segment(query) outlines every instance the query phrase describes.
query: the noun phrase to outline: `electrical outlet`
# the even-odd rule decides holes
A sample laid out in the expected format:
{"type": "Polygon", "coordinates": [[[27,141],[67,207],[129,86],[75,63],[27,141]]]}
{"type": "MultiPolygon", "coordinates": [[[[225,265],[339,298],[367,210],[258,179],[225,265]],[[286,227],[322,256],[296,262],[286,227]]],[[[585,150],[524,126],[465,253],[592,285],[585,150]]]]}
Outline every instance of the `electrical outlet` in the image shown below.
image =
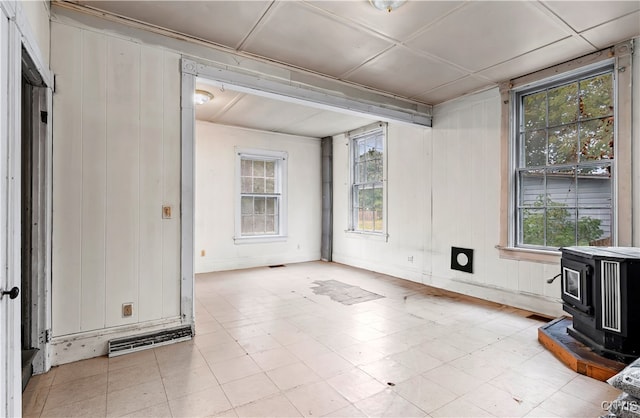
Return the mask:
{"type": "Polygon", "coordinates": [[[131,317],[133,312],[133,303],[126,303],[122,305],[122,316],[125,317],[131,317]]]}

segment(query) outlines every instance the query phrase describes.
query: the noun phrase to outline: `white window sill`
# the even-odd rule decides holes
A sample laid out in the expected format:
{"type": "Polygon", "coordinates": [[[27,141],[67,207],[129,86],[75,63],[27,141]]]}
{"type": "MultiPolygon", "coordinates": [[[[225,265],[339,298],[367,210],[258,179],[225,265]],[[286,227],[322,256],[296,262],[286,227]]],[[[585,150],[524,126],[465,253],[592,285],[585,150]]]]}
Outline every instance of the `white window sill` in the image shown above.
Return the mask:
{"type": "Polygon", "coordinates": [[[496,245],[496,249],[498,249],[500,257],[501,258],[523,261],[529,261],[550,264],[560,264],[561,252],[554,250],[547,250],[517,247],[509,247],[496,245]]]}
{"type": "Polygon", "coordinates": [[[280,242],[286,242],[288,237],[283,235],[275,235],[271,236],[252,236],[238,237],[234,237],[234,244],[238,245],[253,244],[271,243],[280,242]]]}
{"type": "Polygon", "coordinates": [[[384,233],[369,232],[363,231],[345,230],[346,237],[363,239],[380,241],[387,242],[388,240],[388,234],[384,233]]]}

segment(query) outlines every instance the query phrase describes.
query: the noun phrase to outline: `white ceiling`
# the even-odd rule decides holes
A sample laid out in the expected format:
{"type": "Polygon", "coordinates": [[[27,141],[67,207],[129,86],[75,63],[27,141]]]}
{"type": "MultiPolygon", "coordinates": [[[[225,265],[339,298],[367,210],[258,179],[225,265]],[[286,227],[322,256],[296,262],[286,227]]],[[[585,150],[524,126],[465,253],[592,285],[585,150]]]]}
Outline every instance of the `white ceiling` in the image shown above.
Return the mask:
{"type": "MultiPolygon", "coordinates": [[[[118,1],[80,0],[75,2],[206,40],[230,50],[267,59],[426,104],[436,104],[609,46],[617,42],[640,36],[640,1],[409,1],[398,9],[388,13],[373,8],[367,0],[333,1],[240,1],[118,1]]],[[[342,115],[342,122],[322,111],[238,93],[213,91],[217,98],[206,108],[198,109],[197,116],[211,121],[313,136],[334,135],[331,130],[367,121],[342,115]]]]}

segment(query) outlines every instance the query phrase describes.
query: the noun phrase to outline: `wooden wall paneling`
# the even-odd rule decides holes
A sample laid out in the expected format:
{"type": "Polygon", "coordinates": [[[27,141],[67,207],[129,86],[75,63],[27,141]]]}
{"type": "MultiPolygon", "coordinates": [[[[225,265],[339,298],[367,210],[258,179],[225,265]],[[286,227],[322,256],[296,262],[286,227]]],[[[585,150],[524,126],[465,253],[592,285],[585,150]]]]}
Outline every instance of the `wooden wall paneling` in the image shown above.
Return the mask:
{"type": "Polygon", "coordinates": [[[82,252],[81,260],[82,271],[80,331],[99,329],[105,327],[105,298],[106,294],[105,267],[106,201],[106,117],[107,82],[106,78],[107,60],[107,44],[104,36],[88,31],[82,31],[82,73],[78,84],[82,86],[81,99],[82,108],[80,115],[83,135],[82,142],[82,252]]]}
{"type": "Polygon", "coordinates": [[[70,334],[80,331],[81,301],[81,265],[82,247],[81,242],[82,174],[82,131],[81,120],[77,117],[82,110],[80,78],[82,65],[81,59],[82,43],[81,30],[67,26],[52,24],[55,40],[52,46],[52,68],[59,74],[56,80],[56,91],[54,97],[57,106],[53,116],[54,141],[53,160],[53,183],[52,308],[52,331],[55,336],[70,334]]]}
{"type": "Polygon", "coordinates": [[[106,323],[107,327],[136,322],[138,313],[137,292],[138,288],[139,232],[139,146],[140,126],[139,122],[140,104],[140,47],[130,42],[115,38],[108,38],[107,98],[107,190],[106,277],[107,281],[106,302],[106,323]],[[122,317],[122,303],[134,303],[133,316],[126,318],[122,317]]]}
{"type": "Polygon", "coordinates": [[[162,225],[162,285],[163,289],[162,302],[162,314],[164,318],[174,317],[180,315],[181,285],[180,251],[181,229],[180,221],[181,205],[180,197],[181,188],[181,88],[180,57],[176,54],[165,52],[163,66],[163,83],[164,87],[163,116],[163,204],[173,206],[173,218],[163,220],[162,225]]]}
{"type": "Polygon", "coordinates": [[[164,96],[163,91],[164,55],[161,50],[147,47],[141,47],[140,90],[140,161],[139,170],[140,184],[139,203],[140,207],[139,220],[140,236],[139,257],[139,293],[138,320],[144,321],[162,318],[163,287],[162,282],[163,253],[162,249],[163,159],[163,132],[164,96]]]}

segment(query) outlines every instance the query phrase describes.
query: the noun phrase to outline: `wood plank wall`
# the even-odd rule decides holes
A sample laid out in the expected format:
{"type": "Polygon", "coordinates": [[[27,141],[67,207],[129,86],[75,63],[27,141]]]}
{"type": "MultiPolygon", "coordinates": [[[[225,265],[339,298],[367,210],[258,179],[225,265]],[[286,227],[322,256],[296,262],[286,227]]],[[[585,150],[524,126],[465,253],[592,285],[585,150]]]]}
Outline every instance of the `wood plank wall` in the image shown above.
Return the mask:
{"type": "Polygon", "coordinates": [[[54,22],[52,26],[51,66],[56,76],[56,91],[53,98],[53,185],[53,335],[59,336],[179,316],[180,307],[180,75],[178,54],[115,37],[54,22]],[[122,303],[134,303],[133,316],[125,319],[122,315],[122,303]],[[162,219],[162,205],[172,205],[173,219],[162,219]]]}

